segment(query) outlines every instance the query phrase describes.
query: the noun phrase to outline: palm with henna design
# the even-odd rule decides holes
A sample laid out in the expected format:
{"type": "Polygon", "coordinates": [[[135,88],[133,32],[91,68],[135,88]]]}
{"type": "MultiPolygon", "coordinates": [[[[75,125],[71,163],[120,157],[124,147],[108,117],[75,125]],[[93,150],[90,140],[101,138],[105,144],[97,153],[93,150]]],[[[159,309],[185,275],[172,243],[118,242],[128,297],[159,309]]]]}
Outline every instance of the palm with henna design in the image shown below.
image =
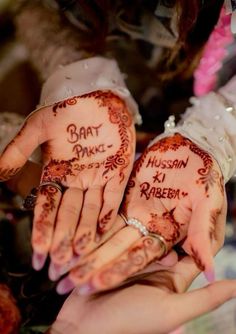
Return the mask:
{"type": "Polygon", "coordinates": [[[134,128],[131,116],[124,102],[117,96],[109,91],[96,91],[91,93],[69,99],[41,109],[31,115],[26,121],[22,129],[13,141],[9,144],[0,158],[0,180],[3,181],[11,177],[20,170],[36,147],[41,145],[43,165],[41,183],[47,183],[39,189],[34,214],[32,245],[35,253],[33,263],[36,270],[41,268],[49,251],[54,263],[60,265],[70,260],[74,254],[78,255],[88,252],[93,245],[96,237],[96,233],[103,234],[110,228],[115,219],[133,163],[135,141],[134,128]],[[63,193],[49,182],[55,182],[61,185],[64,189],[63,193]]]}
{"type": "MultiPolygon", "coordinates": [[[[136,162],[126,190],[126,195],[122,206],[122,210],[126,217],[134,217],[141,221],[150,232],[161,235],[166,241],[169,250],[175,245],[181,242],[182,249],[194,259],[200,270],[204,271],[209,281],[213,279],[213,263],[212,244],[216,238],[219,221],[219,217],[225,197],[221,173],[218,165],[212,157],[188,139],[179,134],[161,139],[149,146],[137,162],[136,162]]],[[[150,261],[163,255],[163,250],[158,240],[152,236],[141,236],[139,230],[131,226],[124,226],[123,220],[119,216],[114,227],[118,231],[96,251],[85,258],[70,272],[69,277],[59,282],[58,291],[62,292],[73,285],[82,285],[82,289],[93,290],[101,290],[111,288],[145,267],[150,261]]]]}

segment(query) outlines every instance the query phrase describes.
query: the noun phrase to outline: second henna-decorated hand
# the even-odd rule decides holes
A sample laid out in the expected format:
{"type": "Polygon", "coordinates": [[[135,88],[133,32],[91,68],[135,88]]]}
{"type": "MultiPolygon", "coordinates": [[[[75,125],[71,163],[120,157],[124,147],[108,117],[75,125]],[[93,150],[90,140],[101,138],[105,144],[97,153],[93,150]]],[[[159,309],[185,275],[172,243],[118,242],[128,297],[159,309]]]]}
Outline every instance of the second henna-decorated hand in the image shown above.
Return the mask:
{"type": "MultiPolygon", "coordinates": [[[[224,226],[225,220],[222,216],[222,209],[225,204],[225,195],[222,176],[221,172],[214,158],[191,141],[179,134],[161,139],[151,145],[136,162],[126,190],[126,195],[122,207],[123,212],[127,218],[135,217],[143,223],[149,232],[160,235],[165,239],[169,250],[175,245],[180,243],[185,252],[191,256],[201,271],[204,271],[208,281],[214,280],[212,244],[216,244],[218,248],[222,246],[224,235],[224,226]]],[[[143,236],[137,228],[125,225],[121,217],[117,217],[116,226],[117,232],[97,250],[86,257],[71,270],[69,276],[60,282],[58,286],[58,292],[67,291],[76,285],[80,285],[81,291],[90,292],[112,288],[143,268],[154,259],[163,255],[163,250],[159,241],[151,236],[143,236]]]]}

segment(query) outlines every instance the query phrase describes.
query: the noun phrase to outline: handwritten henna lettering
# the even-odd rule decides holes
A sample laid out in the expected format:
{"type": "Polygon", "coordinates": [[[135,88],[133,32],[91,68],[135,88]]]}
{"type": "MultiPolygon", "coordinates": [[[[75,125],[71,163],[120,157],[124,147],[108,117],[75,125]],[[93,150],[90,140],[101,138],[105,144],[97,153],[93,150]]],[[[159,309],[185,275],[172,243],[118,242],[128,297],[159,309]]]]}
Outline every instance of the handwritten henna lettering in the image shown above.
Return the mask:
{"type": "Polygon", "coordinates": [[[98,137],[99,133],[99,129],[101,128],[102,124],[100,124],[96,126],[92,126],[84,127],[84,126],[77,128],[77,126],[76,125],[72,123],[67,126],[67,130],[66,130],[69,135],[69,139],[68,137],[67,140],[69,143],[76,143],[80,140],[85,139],[85,140],[89,137],[98,137]]]}
{"type": "Polygon", "coordinates": [[[155,175],[153,176],[153,180],[154,184],[155,182],[162,183],[164,182],[166,174],[161,172],[157,171],[155,175]]]}
{"type": "Polygon", "coordinates": [[[145,182],[140,185],[140,189],[141,197],[145,197],[147,201],[148,200],[152,197],[163,199],[167,198],[170,199],[180,199],[180,195],[181,195],[180,189],[166,188],[156,187],[152,186],[147,182],[145,182]]]}
{"type": "Polygon", "coordinates": [[[156,156],[151,156],[148,160],[146,167],[158,168],[165,169],[177,169],[186,168],[187,165],[189,160],[189,158],[188,156],[186,160],[181,160],[177,159],[171,160],[172,159],[167,160],[157,159],[156,156]]]}
{"type": "Polygon", "coordinates": [[[76,144],[73,148],[73,152],[75,152],[78,159],[85,157],[91,157],[91,156],[106,152],[105,145],[103,144],[101,144],[93,146],[83,146],[80,144],[76,144]]]}

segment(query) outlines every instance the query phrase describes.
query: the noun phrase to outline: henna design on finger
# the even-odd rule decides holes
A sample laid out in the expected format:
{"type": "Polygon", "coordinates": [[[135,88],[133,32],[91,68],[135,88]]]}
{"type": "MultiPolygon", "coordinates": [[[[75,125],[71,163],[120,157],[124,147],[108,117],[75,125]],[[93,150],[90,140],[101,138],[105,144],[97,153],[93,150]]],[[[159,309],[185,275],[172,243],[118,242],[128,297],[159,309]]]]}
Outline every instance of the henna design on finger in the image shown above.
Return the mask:
{"type": "Polygon", "coordinates": [[[80,238],[75,241],[74,245],[74,249],[76,253],[77,254],[79,255],[81,251],[83,251],[86,247],[92,240],[92,233],[93,232],[89,231],[85,233],[80,237],[80,238]]]}
{"type": "Polygon", "coordinates": [[[60,262],[65,260],[65,258],[68,262],[67,253],[68,255],[68,251],[72,250],[72,237],[68,235],[69,236],[65,236],[59,243],[56,248],[54,248],[51,252],[52,257],[53,256],[55,262],[55,259],[60,262]]]}
{"type": "Polygon", "coordinates": [[[202,261],[198,253],[198,251],[196,251],[192,246],[191,249],[191,255],[194,261],[199,269],[199,270],[204,271],[205,271],[205,266],[202,261]]]}
{"type": "Polygon", "coordinates": [[[20,171],[21,168],[0,168],[0,182],[5,181],[11,178],[20,171]]]}
{"type": "Polygon", "coordinates": [[[218,217],[221,213],[221,210],[217,209],[213,209],[215,210],[211,210],[210,217],[210,222],[211,226],[210,224],[209,234],[211,241],[213,240],[217,241],[217,239],[216,226],[218,217]]]}
{"type": "Polygon", "coordinates": [[[96,259],[94,258],[93,258],[91,259],[71,270],[71,276],[76,279],[75,280],[79,281],[83,279],[87,276],[87,274],[92,272],[95,268],[94,264],[95,264],[96,259]]]}
{"type": "Polygon", "coordinates": [[[33,242],[36,244],[41,244],[39,245],[45,244],[49,241],[47,240],[48,236],[48,228],[54,225],[54,221],[50,221],[48,218],[53,211],[56,207],[56,197],[59,192],[59,190],[55,187],[48,185],[46,185],[39,188],[39,194],[43,195],[46,197],[46,201],[47,202],[43,203],[41,212],[38,218],[35,222],[34,225],[35,231],[37,231],[37,233],[34,237],[33,242]]]}
{"type": "Polygon", "coordinates": [[[99,284],[101,284],[103,288],[107,288],[111,287],[129,277],[142,269],[156,257],[161,257],[161,247],[159,241],[150,237],[146,237],[141,239],[139,244],[131,246],[125,254],[121,255],[119,259],[114,261],[112,265],[107,265],[106,268],[101,270],[96,276],[96,281],[98,278],[99,284]]]}
{"type": "Polygon", "coordinates": [[[105,216],[101,218],[98,222],[98,232],[99,234],[103,234],[105,232],[107,224],[108,224],[112,216],[112,212],[115,210],[111,209],[109,212],[104,215],[105,216]]]}

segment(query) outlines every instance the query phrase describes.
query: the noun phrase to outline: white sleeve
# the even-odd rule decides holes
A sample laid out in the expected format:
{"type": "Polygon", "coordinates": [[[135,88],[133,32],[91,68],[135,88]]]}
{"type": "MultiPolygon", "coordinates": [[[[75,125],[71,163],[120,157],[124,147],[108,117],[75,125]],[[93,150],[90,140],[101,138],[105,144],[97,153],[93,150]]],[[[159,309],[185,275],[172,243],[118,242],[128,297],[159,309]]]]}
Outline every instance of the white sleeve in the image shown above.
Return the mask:
{"type": "Polygon", "coordinates": [[[110,90],[123,99],[126,103],[133,117],[136,124],[141,124],[142,120],[138,110],[138,106],[127,88],[124,80],[124,76],[121,72],[116,61],[102,57],[93,57],[74,62],[68,65],[60,66],[46,81],[42,86],[40,102],[37,108],[34,112],[42,108],[75,96],[79,96],[98,90],[110,90]]]}
{"type": "Polygon", "coordinates": [[[182,117],[181,121],[175,126],[173,117],[169,118],[165,125],[165,131],[164,136],[177,132],[190,139],[213,156],[220,166],[225,182],[227,182],[233,175],[236,169],[236,85],[236,75],[222,88],[217,93],[213,92],[199,98],[194,97],[190,99],[192,106],[188,108],[182,117]]]}

